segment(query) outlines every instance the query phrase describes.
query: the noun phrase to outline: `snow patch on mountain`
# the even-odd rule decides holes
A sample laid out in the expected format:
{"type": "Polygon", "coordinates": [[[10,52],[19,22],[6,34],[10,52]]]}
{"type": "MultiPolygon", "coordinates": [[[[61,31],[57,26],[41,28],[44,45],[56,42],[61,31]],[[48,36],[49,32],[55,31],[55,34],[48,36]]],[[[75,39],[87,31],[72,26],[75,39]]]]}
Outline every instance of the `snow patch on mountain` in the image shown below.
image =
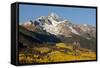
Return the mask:
{"type": "Polygon", "coordinates": [[[29,21],[30,22],[26,22],[22,25],[26,26],[24,25],[29,25],[33,24],[29,21]]]}
{"type": "Polygon", "coordinates": [[[71,29],[72,33],[79,35],[80,35],[75,29],[74,30],[72,26],[68,27],[71,29]]]}
{"type": "Polygon", "coordinates": [[[48,17],[48,18],[52,23],[53,26],[55,26],[61,22],[59,22],[55,21],[52,17],[48,17]]]}
{"type": "Polygon", "coordinates": [[[52,34],[57,35],[58,33],[58,28],[57,30],[56,26],[49,25],[45,24],[47,25],[43,25],[43,29],[52,34]]]}
{"type": "Polygon", "coordinates": [[[28,25],[34,25],[42,30],[46,30],[45,31],[55,35],[62,35],[68,37],[72,35],[70,34],[75,34],[80,36],[84,36],[84,34],[88,34],[87,33],[92,36],[95,37],[95,28],[86,24],[82,24],[78,25],[80,24],[77,25],[70,22],[69,20],[65,19],[64,20],[56,14],[54,13],[52,13],[47,16],[41,16],[36,19],[32,22],[33,21],[26,22],[23,24],[21,25],[25,25],[31,29],[32,29],[31,26],[28,25]]]}

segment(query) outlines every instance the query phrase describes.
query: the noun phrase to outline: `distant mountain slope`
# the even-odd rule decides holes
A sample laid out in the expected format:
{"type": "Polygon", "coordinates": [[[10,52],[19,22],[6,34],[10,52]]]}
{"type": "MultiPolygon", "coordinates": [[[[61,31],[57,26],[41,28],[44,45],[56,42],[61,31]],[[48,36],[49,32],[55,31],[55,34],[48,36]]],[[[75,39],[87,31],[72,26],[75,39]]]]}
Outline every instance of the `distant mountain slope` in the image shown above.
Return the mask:
{"type": "Polygon", "coordinates": [[[34,32],[30,31],[25,28],[21,26],[19,26],[19,41],[23,42],[24,43],[28,43],[28,44],[36,42],[34,43],[47,43],[45,42],[56,43],[61,41],[54,35],[50,34],[49,35],[45,33],[40,32],[42,33],[34,32]]]}
{"type": "Polygon", "coordinates": [[[59,17],[57,14],[53,13],[52,13],[47,16],[41,16],[37,18],[37,19],[33,21],[31,20],[28,22],[26,22],[23,24],[22,25],[30,30],[32,30],[32,31],[36,29],[42,30],[46,30],[45,31],[55,35],[63,35],[67,37],[71,36],[71,34],[74,34],[86,37],[88,39],[90,39],[89,35],[90,36],[91,36],[95,38],[96,36],[96,28],[97,27],[86,24],[74,24],[68,20],[67,19],[63,20],[63,18],[59,17]],[[32,27],[33,27],[35,26],[35,27],[33,30],[32,27]]]}
{"type": "Polygon", "coordinates": [[[24,24],[19,25],[19,40],[24,43],[26,42],[31,43],[35,42],[38,43],[57,43],[61,42],[68,43],[72,43],[77,41],[79,42],[81,47],[85,48],[90,49],[93,51],[96,51],[96,28],[97,27],[86,24],[75,24],[66,19],[64,19],[60,17],[56,14],[54,13],[52,13],[47,16],[41,16],[36,19],[32,21],[32,20],[29,21],[24,23],[24,24]]]}
{"type": "Polygon", "coordinates": [[[93,51],[96,51],[96,39],[92,37],[91,38],[90,40],[87,39],[81,36],[80,36],[73,34],[72,37],[70,37],[58,36],[62,42],[67,43],[72,43],[73,45],[73,42],[78,41],[79,42],[81,47],[85,48],[90,49],[93,51]]]}

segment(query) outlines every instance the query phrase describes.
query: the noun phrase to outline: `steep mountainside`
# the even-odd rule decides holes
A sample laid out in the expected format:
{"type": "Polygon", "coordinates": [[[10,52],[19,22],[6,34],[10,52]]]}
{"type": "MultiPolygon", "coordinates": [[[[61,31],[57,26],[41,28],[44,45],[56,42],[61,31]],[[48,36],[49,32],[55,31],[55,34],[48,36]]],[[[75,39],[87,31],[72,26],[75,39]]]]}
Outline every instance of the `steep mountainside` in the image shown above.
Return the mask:
{"type": "Polygon", "coordinates": [[[68,20],[67,19],[65,20],[57,15],[58,14],[52,13],[47,16],[43,16],[39,17],[35,20],[34,21],[30,20],[29,22],[25,22],[24,24],[19,25],[19,34],[21,35],[18,35],[22,37],[20,38],[25,38],[32,41],[33,39],[35,43],[36,42],[45,43],[43,42],[53,43],[61,42],[68,43],[72,43],[77,41],[79,42],[81,47],[90,49],[94,51],[96,50],[95,45],[96,47],[96,27],[94,26],[89,25],[85,24],[77,25],[79,24],[74,24],[68,20]]]}
{"type": "Polygon", "coordinates": [[[24,24],[22,25],[24,26],[30,30],[34,31],[36,27],[37,29],[41,30],[45,30],[45,31],[55,35],[63,35],[67,37],[67,36],[70,37],[72,33],[73,34],[80,35],[80,36],[84,36],[85,38],[85,35],[87,39],[90,39],[89,35],[90,36],[95,38],[96,31],[96,27],[94,26],[89,25],[85,24],[77,25],[79,24],[74,24],[67,20],[64,20],[56,14],[54,13],[52,13],[47,16],[43,16],[39,17],[34,21],[30,20],[32,21],[27,22],[24,24]],[[32,28],[33,26],[34,28],[34,29],[32,28]]]}
{"type": "Polygon", "coordinates": [[[54,35],[49,33],[44,32],[46,33],[42,32],[44,31],[39,32],[35,32],[27,30],[25,27],[21,26],[19,26],[19,41],[22,43],[29,45],[29,44],[38,43],[48,43],[46,42],[52,43],[56,43],[61,41],[54,35]]]}

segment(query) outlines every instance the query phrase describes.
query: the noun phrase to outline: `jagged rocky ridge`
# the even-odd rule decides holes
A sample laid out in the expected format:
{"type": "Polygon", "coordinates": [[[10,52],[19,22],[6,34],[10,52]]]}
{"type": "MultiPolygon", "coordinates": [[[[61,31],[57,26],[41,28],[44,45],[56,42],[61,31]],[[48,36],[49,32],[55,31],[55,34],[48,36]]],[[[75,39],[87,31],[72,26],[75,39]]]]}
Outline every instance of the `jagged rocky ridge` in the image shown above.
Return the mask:
{"type": "Polygon", "coordinates": [[[62,20],[64,19],[60,17],[56,14],[54,13],[52,13],[47,16],[43,16],[39,17],[35,20],[31,20],[27,22],[26,22],[23,24],[19,25],[19,32],[21,37],[19,38],[21,38],[20,41],[23,42],[25,42],[22,40],[24,37],[24,40],[26,39],[28,42],[29,44],[31,39],[32,42],[33,42],[32,40],[34,40],[34,42],[43,43],[47,42],[52,43],[62,42],[67,43],[73,43],[74,41],[78,41],[81,45],[82,47],[90,49],[94,51],[97,49],[95,49],[96,43],[96,27],[94,26],[89,25],[85,24],[75,24],[66,19],[67,20],[62,20]],[[27,39],[28,37],[29,39],[27,39]],[[27,35],[27,38],[26,37],[27,35]]]}

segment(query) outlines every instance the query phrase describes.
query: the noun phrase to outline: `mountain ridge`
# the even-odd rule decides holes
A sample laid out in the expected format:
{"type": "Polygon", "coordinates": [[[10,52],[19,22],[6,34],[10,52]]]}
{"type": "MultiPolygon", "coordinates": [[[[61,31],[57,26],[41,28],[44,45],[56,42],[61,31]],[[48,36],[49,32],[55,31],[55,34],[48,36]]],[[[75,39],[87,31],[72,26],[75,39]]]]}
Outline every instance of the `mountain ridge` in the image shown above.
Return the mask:
{"type": "MultiPolygon", "coordinates": [[[[35,20],[34,21],[30,20],[29,22],[25,22],[24,24],[18,25],[20,26],[24,28],[25,28],[25,31],[26,29],[29,33],[30,35],[30,32],[34,35],[36,36],[32,38],[36,39],[36,38],[39,39],[38,41],[43,39],[43,36],[45,39],[46,37],[47,41],[48,42],[52,41],[50,40],[56,40],[54,41],[59,40],[61,42],[68,43],[72,43],[76,41],[78,41],[81,45],[83,48],[87,48],[92,50],[95,51],[96,49],[95,47],[96,43],[95,38],[96,40],[96,27],[86,24],[78,25],[79,24],[74,24],[66,19],[64,19],[58,16],[57,14],[52,13],[47,16],[41,16],[39,17],[35,20]],[[42,35],[43,33],[44,35],[44,36],[42,35]],[[47,39],[47,38],[51,38],[49,39],[47,39]],[[86,42],[88,43],[85,43],[86,42]]],[[[44,39],[43,41],[40,42],[45,42],[46,44],[46,42],[44,39]]],[[[55,43],[57,42],[53,42],[53,41],[51,42],[55,43]]],[[[26,33],[21,32],[24,34],[26,33]]],[[[30,36],[32,37],[32,35],[30,36]]]]}
{"type": "Polygon", "coordinates": [[[79,35],[84,36],[82,35],[87,34],[91,36],[95,37],[96,32],[94,31],[96,31],[96,27],[86,24],[79,25],[81,24],[77,25],[79,24],[74,24],[66,19],[64,21],[63,18],[59,17],[57,14],[53,13],[52,13],[47,16],[41,16],[39,17],[35,20],[34,21],[30,20],[30,21],[23,24],[23,26],[29,26],[33,25],[35,27],[36,25],[36,27],[46,31],[47,32],[48,32],[55,35],[63,35],[64,34],[63,31],[66,33],[66,38],[67,36],[67,34],[70,33],[70,34],[73,33],[77,35],[79,35]]]}

